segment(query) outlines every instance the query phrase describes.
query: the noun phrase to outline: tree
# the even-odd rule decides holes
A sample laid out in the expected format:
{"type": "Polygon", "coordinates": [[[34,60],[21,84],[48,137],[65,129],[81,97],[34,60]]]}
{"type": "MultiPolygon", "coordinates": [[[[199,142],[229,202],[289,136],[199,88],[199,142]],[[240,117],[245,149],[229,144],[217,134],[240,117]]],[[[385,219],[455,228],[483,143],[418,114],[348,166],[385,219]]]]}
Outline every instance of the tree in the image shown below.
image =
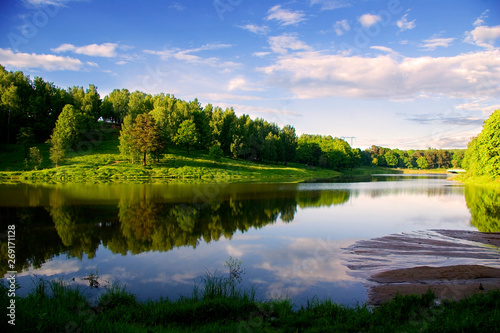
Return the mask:
{"type": "Polygon", "coordinates": [[[19,110],[20,102],[20,98],[18,92],[18,86],[12,85],[5,91],[4,91],[1,97],[1,102],[5,107],[8,111],[7,130],[7,142],[11,143],[10,140],[11,118],[16,115],[19,110]]]}
{"type": "Polygon", "coordinates": [[[223,156],[223,152],[219,145],[218,144],[214,144],[209,150],[209,157],[214,160],[220,160],[223,156]]]}
{"type": "Polygon", "coordinates": [[[124,119],[129,113],[129,102],[130,94],[127,89],[114,89],[109,95],[105,97],[103,102],[102,109],[102,114],[103,118],[111,120],[118,123],[123,123],[124,119]]]}
{"type": "Polygon", "coordinates": [[[429,166],[428,160],[427,160],[423,155],[416,160],[416,162],[419,168],[423,169],[427,169],[429,166]]]}
{"type": "Polygon", "coordinates": [[[64,161],[66,152],[63,139],[59,136],[53,136],[50,140],[51,145],[50,152],[50,159],[55,163],[56,167],[63,161],[64,161]]]}
{"type": "Polygon", "coordinates": [[[388,152],[384,155],[387,165],[391,167],[395,167],[397,166],[399,162],[398,158],[395,154],[391,152],[388,152]]]}
{"type": "Polygon", "coordinates": [[[43,158],[41,154],[39,149],[36,147],[31,147],[29,150],[29,162],[35,166],[35,171],[40,166],[43,160],[43,158]]]}
{"type": "Polygon", "coordinates": [[[18,133],[16,138],[17,144],[23,146],[23,147],[26,159],[28,156],[29,148],[31,144],[35,143],[33,129],[30,127],[22,127],[18,133]]]}
{"type": "Polygon", "coordinates": [[[500,177],[500,110],[496,110],[484,123],[481,133],[470,141],[464,158],[462,164],[469,174],[476,176],[484,175],[495,178],[500,177]]]}
{"type": "Polygon", "coordinates": [[[146,162],[147,154],[155,152],[162,151],[164,147],[163,141],[162,141],[159,128],[156,125],[153,117],[148,114],[139,114],[136,118],[134,123],[130,131],[131,138],[132,150],[139,152],[143,154],[143,166],[146,166],[146,162]]]}
{"type": "Polygon", "coordinates": [[[119,145],[120,154],[124,158],[130,159],[133,164],[138,152],[134,150],[132,139],[133,139],[131,132],[133,125],[133,119],[131,115],[127,115],[124,119],[121,127],[119,139],[120,144],[119,145]]]}
{"type": "Polygon", "coordinates": [[[60,140],[64,148],[69,147],[76,148],[77,143],[80,139],[80,135],[82,128],[85,128],[85,122],[84,118],[81,113],[73,105],[67,104],[63,109],[63,110],[59,116],[52,134],[51,140],[56,137],[60,140]]]}
{"type": "Polygon", "coordinates": [[[297,136],[295,132],[295,128],[290,125],[285,125],[281,131],[280,136],[282,141],[283,149],[283,161],[286,166],[288,162],[296,160],[295,159],[298,145],[297,136]]]}
{"type": "Polygon", "coordinates": [[[188,155],[189,153],[189,147],[195,144],[198,140],[197,135],[196,126],[193,120],[186,120],[181,123],[178,129],[177,134],[174,138],[174,142],[180,145],[186,146],[188,155]]]}

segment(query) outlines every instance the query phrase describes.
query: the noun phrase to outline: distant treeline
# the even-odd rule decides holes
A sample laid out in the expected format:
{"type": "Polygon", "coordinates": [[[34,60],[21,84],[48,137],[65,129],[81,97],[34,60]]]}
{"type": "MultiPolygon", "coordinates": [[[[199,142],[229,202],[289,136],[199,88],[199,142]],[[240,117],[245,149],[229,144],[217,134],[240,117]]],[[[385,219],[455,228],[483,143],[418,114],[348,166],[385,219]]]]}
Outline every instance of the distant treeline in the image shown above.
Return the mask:
{"type": "Polygon", "coordinates": [[[32,80],[21,72],[8,72],[0,64],[0,143],[19,143],[25,147],[26,158],[34,159],[30,147],[36,142],[47,142],[51,143],[50,158],[56,164],[63,162],[67,151],[80,149],[81,143],[96,138],[100,120],[120,126],[120,151],[123,157],[133,162],[160,159],[162,153],[172,146],[184,147],[189,154],[189,149],[206,150],[215,159],[226,156],[267,163],[282,163],[295,162],[338,170],[364,165],[422,168],[460,166],[464,151],[435,150],[417,151],[404,151],[373,146],[365,151],[354,149],[344,140],[330,136],[310,135],[304,134],[298,137],[293,126],[287,125],[282,128],[261,118],[252,119],[247,115],[237,116],[232,107],[224,109],[210,104],[202,107],[197,99],[187,102],[169,94],[150,95],[139,91],[130,92],[126,89],[116,89],[102,99],[93,84],[87,90],[82,87],[60,88],[38,77],[32,80]]]}
{"type": "Polygon", "coordinates": [[[464,159],[465,149],[454,149],[450,150],[438,149],[434,149],[430,148],[426,150],[404,150],[385,148],[377,146],[372,146],[361,153],[361,160],[363,165],[381,166],[407,168],[431,169],[438,168],[461,168],[463,159],[464,159]]]}

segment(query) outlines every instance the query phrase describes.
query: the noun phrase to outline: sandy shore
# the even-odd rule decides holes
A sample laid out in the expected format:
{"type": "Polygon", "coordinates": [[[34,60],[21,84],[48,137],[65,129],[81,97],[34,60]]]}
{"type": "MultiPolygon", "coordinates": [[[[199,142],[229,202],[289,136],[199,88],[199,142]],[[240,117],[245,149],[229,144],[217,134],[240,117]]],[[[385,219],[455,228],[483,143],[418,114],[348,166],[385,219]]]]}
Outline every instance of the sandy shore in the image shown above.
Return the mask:
{"type": "Polygon", "coordinates": [[[471,231],[441,230],[430,230],[421,232],[397,234],[358,242],[346,249],[349,253],[349,258],[346,264],[349,268],[352,275],[364,278],[369,287],[368,294],[368,303],[374,305],[379,304],[392,298],[397,294],[421,294],[426,292],[430,289],[434,291],[438,299],[458,299],[478,293],[500,288],[500,233],[483,233],[471,231]]]}

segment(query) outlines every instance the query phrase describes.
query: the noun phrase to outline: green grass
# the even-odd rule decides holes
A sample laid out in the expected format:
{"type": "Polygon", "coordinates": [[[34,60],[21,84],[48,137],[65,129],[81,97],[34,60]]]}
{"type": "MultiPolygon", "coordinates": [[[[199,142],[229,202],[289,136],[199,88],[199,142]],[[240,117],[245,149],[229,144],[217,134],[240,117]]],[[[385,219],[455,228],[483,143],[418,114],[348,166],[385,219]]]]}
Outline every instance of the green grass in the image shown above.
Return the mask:
{"type": "Polygon", "coordinates": [[[460,174],[454,177],[454,180],[456,180],[466,184],[482,186],[490,187],[495,188],[500,188],[500,178],[495,178],[487,176],[472,176],[466,173],[464,174],[460,174]]]}
{"type": "Polygon", "coordinates": [[[310,167],[298,164],[280,165],[256,163],[240,159],[223,158],[218,161],[211,160],[205,152],[193,151],[189,154],[182,150],[174,148],[169,148],[167,153],[163,155],[159,161],[149,161],[146,167],[123,159],[119,154],[117,133],[108,131],[102,140],[94,142],[81,142],[79,150],[68,153],[65,162],[56,168],[49,158],[49,144],[37,144],[43,157],[42,165],[37,170],[33,170],[33,166],[25,167],[23,150],[18,145],[0,145],[0,171],[0,181],[7,182],[13,181],[30,182],[139,182],[147,181],[151,182],[170,181],[174,180],[204,182],[250,181],[271,182],[298,182],[306,179],[317,178],[332,178],[342,174],[332,170],[310,167]]]}
{"type": "MultiPolygon", "coordinates": [[[[228,279],[216,274],[207,274],[200,286],[196,286],[192,296],[173,301],[168,299],[140,302],[124,288],[116,285],[109,287],[96,302],[89,301],[83,290],[73,288],[61,281],[40,280],[32,292],[27,297],[16,297],[16,332],[61,332],[65,331],[80,332],[498,332],[500,320],[500,290],[478,295],[458,301],[445,301],[439,305],[434,302],[435,296],[430,292],[421,296],[397,296],[392,300],[373,309],[363,305],[348,307],[326,300],[320,301],[314,297],[298,307],[288,300],[278,300],[258,301],[253,298],[253,293],[228,287],[228,279]]],[[[1,290],[2,305],[8,302],[6,290],[1,290]]],[[[1,326],[8,326],[4,317],[1,326]]]]}

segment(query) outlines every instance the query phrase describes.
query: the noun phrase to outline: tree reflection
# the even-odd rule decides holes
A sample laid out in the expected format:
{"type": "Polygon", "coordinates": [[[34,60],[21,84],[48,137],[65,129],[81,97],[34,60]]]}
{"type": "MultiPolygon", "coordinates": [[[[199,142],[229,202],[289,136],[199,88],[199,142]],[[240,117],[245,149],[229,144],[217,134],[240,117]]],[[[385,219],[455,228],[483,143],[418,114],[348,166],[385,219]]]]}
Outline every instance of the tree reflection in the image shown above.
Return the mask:
{"type": "Polygon", "coordinates": [[[480,232],[500,232],[500,191],[495,189],[473,186],[467,186],[465,189],[465,197],[467,205],[471,213],[471,224],[477,228],[480,232]]]}
{"type": "MultiPolygon", "coordinates": [[[[4,229],[10,224],[16,224],[16,243],[21,244],[16,251],[16,270],[21,271],[30,267],[37,268],[52,257],[62,253],[82,259],[85,254],[90,258],[94,257],[100,245],[108,248],[114,253],[131,253],[135,254],[147,251],[169,251],[175,248],[187,246],[196,248],[200,241],[208,243],[224,238],[231,239],[235,233],[258,229],[275,223],[279,220],[288,223],[293,221],[298,207],[302,208],[338,205],[348,201],[350,192],[346,190],[298,191],[296,186],[290,185],[284,190],[257,186],[246,191],[226,191],[202,201],[191,199],[183,193],[183,197],[177,201],[159,196],[157,192],[151,193],[151,187],[144,187],[140,195],[134,196],[124,193],[117,204],[91,204],[68,197],[65,191],[53,189],[48,193],[41,194],[40,202],[48,198],[45,202],[46,207],[0,207],[0,215],[4,229]]],[[[7,247],[3,241],[0,251],[3,262],[7,263],[7,247]]],[[[8,270],[4,264],[1,269],[3,274],[8,270]]]]}

